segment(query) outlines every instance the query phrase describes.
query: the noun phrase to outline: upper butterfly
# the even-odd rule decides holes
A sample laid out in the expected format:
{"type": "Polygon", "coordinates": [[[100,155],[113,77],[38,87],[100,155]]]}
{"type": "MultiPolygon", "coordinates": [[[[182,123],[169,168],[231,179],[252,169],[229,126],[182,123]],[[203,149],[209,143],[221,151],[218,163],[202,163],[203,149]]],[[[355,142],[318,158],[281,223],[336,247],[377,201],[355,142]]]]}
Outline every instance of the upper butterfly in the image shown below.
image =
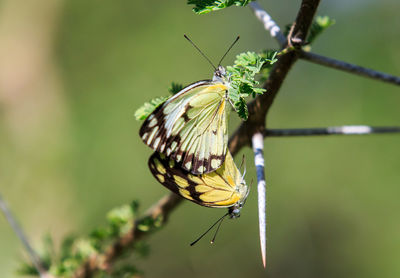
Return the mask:
{"type": "MultiPolygon", "coordinates": [[[[167,100],[147,117],[142,125],[139,133],[144,143],[151,147],[155,151],[166,155],[174,160],[184,169],[194,174],[202,174],[214,171],[220,167],[224,162],[227,150],[228,132],[227,134],[228,109],[227,107],[229,83],[224,67],[218,65],[214,73],[212,80],[205,80],[196,82],[184,88],[179,92],[167,100]]],[[[222,58],[221,61],[239,38],[238,37],[222,58]]],[[[206,56],[185,36],[201,53],[212,64],[206,56]]]]}

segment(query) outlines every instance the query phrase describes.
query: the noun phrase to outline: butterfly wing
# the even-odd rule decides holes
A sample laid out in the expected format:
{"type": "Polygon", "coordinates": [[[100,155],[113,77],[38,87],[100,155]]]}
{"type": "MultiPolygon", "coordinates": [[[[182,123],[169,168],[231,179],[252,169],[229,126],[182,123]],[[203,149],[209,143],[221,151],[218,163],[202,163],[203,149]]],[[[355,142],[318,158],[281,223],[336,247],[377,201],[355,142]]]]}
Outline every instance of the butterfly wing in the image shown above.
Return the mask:
{"type": "Polygon", "coordinates": [[[150,158],[148,163],[151,171],[155,178],[163,185],[172,191],[189,200],[203,206],[212,207],[230,207],[247,196],[247,186],[242,183],[240,173],[235,164],[229,152],[228,152],[224,163],[219,169],[211,173],[196,176],[182,169],[172,160],[156,152],[150,158]]]}
{"type": "Polygon", "coordinates": [[[172,97],[150,114],[143,124],[140,130],[140,136],[144,142],[154,150],[170,157],[180,164],[183,169],[195,174],[201,174],[214,171],[220,167],[224,161],[227,148],[227,126],[228,114],[225,95],[228,88],[224,83],[212,81],[200,81],[186,87],[177,94],[172,97]]]}

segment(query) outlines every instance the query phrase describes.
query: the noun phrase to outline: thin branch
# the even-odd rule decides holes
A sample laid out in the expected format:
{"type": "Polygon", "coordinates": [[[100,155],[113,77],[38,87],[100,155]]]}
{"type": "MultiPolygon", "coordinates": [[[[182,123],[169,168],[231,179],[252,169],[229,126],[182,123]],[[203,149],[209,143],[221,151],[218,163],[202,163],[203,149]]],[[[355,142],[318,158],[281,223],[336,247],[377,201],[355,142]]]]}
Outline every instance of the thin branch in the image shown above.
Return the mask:
{"type": "Polygon", "coordinates": [[[41,278],[48,278],[52,277],[45,269],[43,266],[42,262],[40,261],[39,257],[31,246],[21,227],[18,224],[15,218],[8,207],[6,203],[0,193],[0,209],[1,209],[9,224],[14,231],[17,236],[22,243],[28,254],[32,262],[32,263],[38,272],[41,278]]]}
{"type": "Polygon", "coordinates": [[[300,58],[301,58],[307,61],[333,68],[351,73],[362,76],[378,80],[400,86],[400,77],[395,76],[385,73],[366,68],[338,60],[313,53],[302,51],[300,51],[300,58]]]}
{"type": "Polygon", "coordinates": [[[366,135],[371,134],[394,133],[400,133],[400,127],[375,127],[363,125],[350,125],[348,126],[343,126],[320,128],[307,128],[285,129],[266,129],[264,132],[264,137],[272,137],[295,136],[310,136],[333,135],[366,135]]]}
{"type": "MultiPolygon", "coordinates": [[[[400,85],[400,77],[381,72],[371,69],[366,68],[356,65],[324,56],[310,52],[299,50],[299,56],[300,58],[310,62],[329,67],[348,72],[354,74],[378,80],[396,85],[400,85]]],[[[269,31],[270,35],[277,40],[281,47],[285,46],[287,43],[286,39],[281,31],[279,27],[276,23],[266,11],[256,2],[251,2],[249,5],[252,9],[255,15],[262,23],[267,31],[269,31]]],[[[300,46],[303,41],[296,38],[292,38],[290,43],[296,43],[300,46]]],[[[293,28],[292,33],[296,32],[293,28]]]]}
{"type": "Polygon", "coordinates": [[[110,271],[115,260],[123,254],[123,252],[126,248],[131,247],[134,243],[150,234],[143,231],[138,228],[138,224],[149,217],[155,220],[161,218],[164,225],[167,221],[170,213],[180,204],[183,199],[173,192],[163,197],[144,214],[140,219],[136,220],[131,230],[111,244],[109,248],[104,253],[92,256],[83,264],[73,276],[75,278],[88,278],[93,276],[97,271],[101,270],[110,271]]]}
{"type": "MultiPolygon", "coordinates": [[[[242,123],[229,139],[229,149],[234,156],[243,146],[250,146],[252,135],[258,132],[264,133],[266,116],[283,82],[292,66],[297,61],[298,56],[296,51],[290,51],[290,52],[283,54],[274,65],[266,82],[263,87],[269,92],[259,96],[254,100],[248,104],[249,117],[247,121],[242,123]]],[[[291,29],[291,34],[296,34],[296,40],[304,40],[313,18],[319,3],[319,0],[303,0],[297,16],[296,20],[291,29]]]]}
{"type": "Polygon", "coordinates": [[[289,32],[288,37],[288,46],[300,47],[304,45],[309,29],[310,28],[315,14],[320,1],[319,0],[311,1],[307,1],[303,0],[295,21],[292,25],[289,32]]]}
{"type": "Polygon", "coordinates": [[[259,227],[260,243],[263,265],[265,269],[266,266],[266,245],[267,241],[266,236],[266,183],[265,179],[264,156],[263,152],[264,142],[263,133],[255,133],[252,138],[252,144],[256,169],[257,179],[258,205],[259,227]]]}
{"type": "MultiPolygon", "coordinates": [[[[256,161],[258,185],[259,224],[261,250],[263,263],[265,268],[266,262],[266,219],[265,204],[266,206],[265,192],[264,161],[262,152],[263,146],[263,135],[266,124],[266,117],[282,84],[293,64],[297,61],[298,57],[297,51],[290,51],[282,55],[274,65],[264,86],[268,93],[259,96],[253,101],[248,104],[249,115],[248,120],[240,125],[238,129],[234,132],[229,141],[229,149],[234,156],[243,146],[248,145],[252,142],[256,161]]],[[[300,43],[305,40],[313,18],[319,4],[319,0],[303,0],[295,21],[293,24],[287,41],[291,42],[294,47],[296,43],[300,43]]],[[[288,46],[283,44],[282,49],[288,46]]]]}
{"type": "Polygon", "coordinates": [[[287,41],[285,35],[281,32],[280,28],[267,12],[256,2],[252,2],[248,5],[253,11],[255,15],[263,24],[265,29],[269,31],[271,37],[275,38],[281,47],[284,47],[287,43],[287,41]]]}

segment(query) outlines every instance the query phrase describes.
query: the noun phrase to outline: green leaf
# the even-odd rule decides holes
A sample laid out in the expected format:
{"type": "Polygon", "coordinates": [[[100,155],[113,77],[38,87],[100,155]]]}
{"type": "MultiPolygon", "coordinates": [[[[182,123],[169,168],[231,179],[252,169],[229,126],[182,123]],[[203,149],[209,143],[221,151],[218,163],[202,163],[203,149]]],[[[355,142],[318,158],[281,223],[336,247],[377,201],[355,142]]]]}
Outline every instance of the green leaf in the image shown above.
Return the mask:
{"type": "Polygon", "coordinates": [[[62,261],[72,256],[72,250],[75,239],[76,241],[76,236],[72,235],[67,235],[62,241],[60,249],[60,260],[62,261]]]}
{"type": "Polygon", "coordinates": [[[125,233],[132,227],[134,218],[134,214],[130,205],[124,205],[111,210],[107,215],[107,219],[110,225],[111,230],[113,235],[120,235],[125,233]]]}
{"type": "Polygon", "coordinates": [[[93,254],[95,254],[98,252],[97,251],[93,246],[90,241],[90,240],[81,238],[83,239],[79,239],[74,242],[74,248],[76,252],[76,256],[82,261],[84,260],[93,254]]]}
{"type": "Polygon", "coordinates": [[[307,42],[312,43],[316,38],[318,36],[329,27],[335,24],[335,20],[332,19],[327,16],[317,16],[313,22],[310,28],[309,34],[308,35],[307,42]]]}
{"type": "Polygon", "coordinates": [[[246,102],[243,97],[242,98],[241,96],[239,101],[235,103],[235,108],[240,117],[244,119],[245,120],[247,120],[248,116],[248,110],[246,102]]]}
{"type": "Polygon", "coordinates": [[[18,268],[17,268],[16,272],[18,275],[29,276],[39,276],[39,274],[35,267],[31,264],[30,263],[22,262],[18,268]]]}
{"type": "Polygon", "coordinates": [[[169,93],[173,95],[177,93],[183,89],[185,87],[182,84],[178,83],[172,82],[170,87],[168,89],[169,93]]]}
{"type": "Polygon", "coordinates": [[[188,4],[190,5],[190,4],[194,5],[193,10],[196,14],[205,14],[211,12],[211,11],[215,11],[223,9],[233,5],[238,6],[244,6],[248,5],[251,1],[255,1],[253,0],[188,0],[188,4]]]}
{"type": "Polygon", "coordinates": [[[144,232],[150,232],[156,229],[161,227],[164,219],[162,215],[159,216],[155,218],[155,219],[150,216],[144,217],[137,226],[138,229],[144,232]]]}
{"type": "MultiPolygon", "coordinates": [[[[229,98],[233,103],[236,111],[242,119],[246,120],[248,116],[247,106],[244,98],[250,96],[250,95],[254,97],[258,94],[262,94],[265,90],[257,87],[259,83],[256,79],[256,75],[260,73],[264,69],[270,68],[272,64],[276,62],[276,51],[266,51],[258,55],[256,52],[248,52],[237,55],[233,66],[227,66],[227,72],[231,82],[231,86],[228,93],[229,98]]],[[[268,74],[266,70],[264,74],[268,74]]]]}
{"type": "Polygon", "coordinates": [[[154,99],[153,99],[149,102],[144,103],[141,107],[136,110],[134,115],[135,115],[136,120],[143,120],[147,118],[158,106],[165,102],[168,98],[169,97],[158,97],[154,99]]]}
{"type": "Polygon", "coordinates": [[[125,264],[125,265],[119,267],[115,270],[113,272],[111,277],[114,278],[130,278],[139,277],[138,273],[139,274],[142,274],[142,272],[138,270],[135,266],[129,264],[125,264]]]}

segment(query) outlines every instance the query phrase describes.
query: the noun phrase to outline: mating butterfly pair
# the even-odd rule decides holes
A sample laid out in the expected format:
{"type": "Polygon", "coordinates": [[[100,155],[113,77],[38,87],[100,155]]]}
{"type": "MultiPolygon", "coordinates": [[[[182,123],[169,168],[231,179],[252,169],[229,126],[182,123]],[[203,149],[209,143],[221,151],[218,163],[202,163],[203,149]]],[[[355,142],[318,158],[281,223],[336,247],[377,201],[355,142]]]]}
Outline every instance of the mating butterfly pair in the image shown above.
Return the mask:
{"type": "MultiPolygon", "coordinates": [[[[230,218],[237,218],[240,214],[240,210],[246,200],[249,190],[232,157],[227,148],[228,134],[227,127],[229,104],[228,91],[230,86],[225,70],[222,66],[214,67],[215,69],[213,79],[196,82],[184,88],[155,109],[145,120],[139,133],[144,143],[151,147],[156,152],[149,158],[149,167],[155,178],[164,186],[183,197],[200,205],[210,207],[228,207],[230,218]]],[[[205,56],[200,50],[201,55],[205,56]]]]}

